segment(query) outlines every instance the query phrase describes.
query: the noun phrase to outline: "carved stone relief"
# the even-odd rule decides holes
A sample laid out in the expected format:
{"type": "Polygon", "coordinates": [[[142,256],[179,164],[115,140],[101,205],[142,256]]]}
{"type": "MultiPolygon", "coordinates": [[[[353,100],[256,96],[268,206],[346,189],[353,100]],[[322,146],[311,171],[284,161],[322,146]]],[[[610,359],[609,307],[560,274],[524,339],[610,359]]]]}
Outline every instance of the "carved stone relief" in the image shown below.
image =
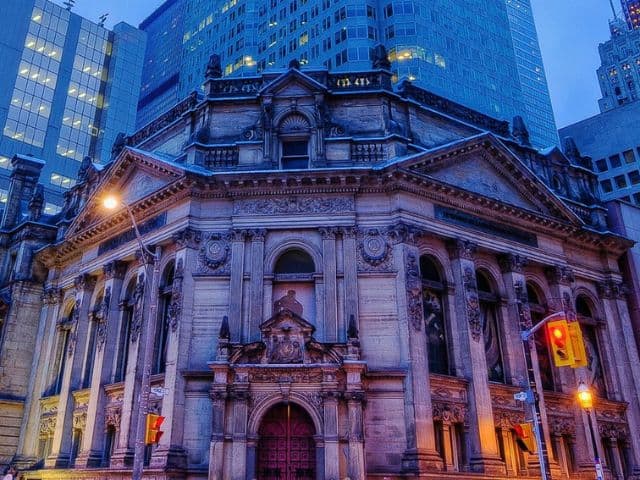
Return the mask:
{"type": "Polygon", "coordinates": [[[184,274],[184,263],[181,257],[177,262],[175,270],[171,296],[167,314],[168,319],[167,320],[173,333],[177,330],[179,320],[182,309],[182,300],[183,298],[182,289],[184,274]]]}
{"type": "Polygon", "coordinates": [[[422,287],[419,271],[417,256],[414,252],[405,250],[405,285],[407,294],[407,312],[408,318],[411,324],[416,331],[421,331],[423,322],[422,287]]]}
{"type": "Polygon", "coordinates": [[[477,285],[475,273],[471,267],[465,267],[463,274],[463,284],[465,288],[466,306],[466,312],[472,338],[476,341],[480,341],[482,337],[482,328],[480,308],[479,299],[477,291],[477,285]]]}
{"type": "Polygon", "coordinates": [[[332,198],[300,197],[293,196],[288,198],[278,198],[254,200],[239,200],[234,203],[234,214],[263,215],[295,214],[316,213],[341,213],[352,212],[355,207],[353,198],[336,197],[332,198]]]}
{"type": "Polygon", "coordinates": [[[229,232],[223,233],[211,233],[205,236],[205,238],[201,243],[198,258],[197,272],[203,274],[229,274],[229,264],[231,248],[231,236],[229,232]]]}
{"type": "Polygon", "coordinates": [[[140,274],[137,279],[133,295],[133,314],[131,328],[131,342],[135,343],[139,336],[143,324],[144,308],[144,301],[145,279],[144,274],[140,274]]]}
{"type": "Polygon", "coordinates": [[[108,319],[109,309],[111,301],[111,287],[107,286],[105,290],[104,296],[101,302],[97,307],[94,317],[97,323],[97,329],[96,334],[98,351],[101,351],[106,341],[106,334],[108,319]]]}
{"type": "Polygon", "coordinates": [[[357,234],[358,242],[357,246],[359,255],[357,261],[359,271],[391,271],[393,259],[390,243],[380,230],[375,228],[368,229],[360,229],[357,234]]]}

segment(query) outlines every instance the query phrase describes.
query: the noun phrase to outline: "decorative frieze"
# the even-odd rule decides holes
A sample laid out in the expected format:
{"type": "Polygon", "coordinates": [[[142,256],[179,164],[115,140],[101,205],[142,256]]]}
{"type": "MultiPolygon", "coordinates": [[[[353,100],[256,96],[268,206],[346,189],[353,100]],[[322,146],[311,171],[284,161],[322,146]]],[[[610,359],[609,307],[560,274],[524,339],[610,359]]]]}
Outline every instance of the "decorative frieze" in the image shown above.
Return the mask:
{"type": "Polygon", "coordinates": [[[234,204],[233,212],[237,215],[280,215],[303,214],[334,214],[352,212],[355,208],[354,198],[348,197],[299,197],[293,196],[286,198],[248,199],[237,200],[234,204]]]}

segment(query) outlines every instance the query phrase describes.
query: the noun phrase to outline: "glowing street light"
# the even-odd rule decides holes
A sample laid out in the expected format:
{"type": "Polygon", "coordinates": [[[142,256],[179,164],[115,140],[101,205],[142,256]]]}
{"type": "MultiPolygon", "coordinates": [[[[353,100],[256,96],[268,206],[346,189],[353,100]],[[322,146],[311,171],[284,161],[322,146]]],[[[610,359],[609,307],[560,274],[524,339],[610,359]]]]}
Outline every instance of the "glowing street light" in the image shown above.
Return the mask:
{"type": "Polygon", "coordinates": [[[578,388],[578,392],[577,396],[580,404],[583,409],[588,410],[593,407],[593,394],[591,390],[584,382],[580,382],[578,388]]]}
{"type": "Polygon", "coordinates": [[[591,415],[591,410],[593,407],[593,392],[585,383],[581,381],[577,390],[577,398],[580,405],[586,413],[590,435],[593,448],[594,462],[596,473],[596,480],[603,480],[604,476],[597,445],[591,415]]]}

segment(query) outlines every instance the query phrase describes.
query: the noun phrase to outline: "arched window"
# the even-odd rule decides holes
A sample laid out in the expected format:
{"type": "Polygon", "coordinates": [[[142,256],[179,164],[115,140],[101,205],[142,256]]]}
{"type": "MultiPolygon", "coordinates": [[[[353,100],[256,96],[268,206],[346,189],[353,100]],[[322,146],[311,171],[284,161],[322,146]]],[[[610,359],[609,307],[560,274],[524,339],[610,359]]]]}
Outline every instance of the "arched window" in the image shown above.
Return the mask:
{"type": "Polygon", "coordinates": [[[83,388],[88,388],[91,383],[91,379],[93,371],[96,343],[98,326],[98,320],[96,316],[101,306],[103,299],[103,292],[97,298],[92,311],[89,316],[88,332],[87,339],[88,339],[81,384],[83,388]]]}
{"type": "Polygon", "coordinates": [[[498,299],[493,286],[487,274],[480,270],[476,272],[481,320],[485,349],[485,354],[489,381],[501,382],[505,382],[505,376],[501,340],[501,333],[498,324],[498,317],[497,313],[498,299]]]}
{"type": "Polygon", "coordinates": [[[134,311],[134,294],[137,279],[134,277],[129,283],[126,289],[126,293],[121,305],[121,316],[119,328],[116,364],[114,375],[114,382],[124,381],[128,365],[132,323],[134,311]]]}
{"type": "Polygon", "coordinates": [[[316,270],[315,264],[311,256],[301,248],[293,248],[284,252],[276,261],[274,267],[273,300],[273,313],[286,309],[312,322],[315,320],[315,283],[314,274],[316,270]]]}
{"type": "Polygon", "coordinates": [[[282,169],[304,169],[309,168],[309,141],[311,132],[308,120],[302,115],[294,113],[284,118],[280,124],[279,131],[279,135],[281,151],[281,165],[282,169]]]}
{"type": "MultiPolygon", "coordinates": [[[[556,390],[553,365],[547,339],[544,331],[539,331],[534,338],[540,373],[543,390],[547,390],[552,391],[556,390]]],[[[545,317],[547,310],[544,298],[538,287],[528,281],[526,285],[527,291],[527,295],[532,323],[532,325],[536,325],[545,317]]]]}
{"type": "Polygon", "coordinates": [[[595,310],[590,300],[585,295],[579,295],[576,299],[576,311],[583,335],[587,358],[587,368],[590,373],[590,381],[592,385],[597,391],[600,397],[606,397],[606,387],[603,364],[598,343],[598,339],[596,329],[597,321],[593,313],[595,310]]]}
{"type": "Polygon", "coordinates": [[[45,392],[43,396],[56,395],[60,394],[67,360],[70,337],[76,307],[74,303],[66,309],[66,313],[58,324],[57,328],[56,343],[54,352],[54,356],[51,363],[51,384],[45,392]]]}
{"type": "Polygon", "coordinates": [[[422,279],[422,289],[424,313],[426,328],[429,372],[446,375],[450,374],[448,344],[448,328],[444,306],[443,297],[445,290],[445,284],[434,261],[429,256],[421,256],[420,261],[420,267],[422,279]]]}
{"type": "Polygon", "coordinates": [[[160,313],[156,327],[152,373],[163,373],[166,367],[166,363],[169,332],[169,310],[171,302],[172,290],[175,268],[175,264],[172,260],[165,268],[160,284],[159,293],[158,311],[160,313]]]}

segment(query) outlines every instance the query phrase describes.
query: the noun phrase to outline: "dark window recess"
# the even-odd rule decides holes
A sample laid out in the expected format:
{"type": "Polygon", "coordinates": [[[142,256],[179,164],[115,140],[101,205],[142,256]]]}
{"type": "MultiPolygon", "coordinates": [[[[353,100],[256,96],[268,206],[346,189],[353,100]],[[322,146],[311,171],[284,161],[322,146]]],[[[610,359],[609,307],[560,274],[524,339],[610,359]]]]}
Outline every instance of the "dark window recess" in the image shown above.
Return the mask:
{"type": "Polygon", "coordinates": [[[628,173],[629,180],[632,185],[637,185],[640,181],[640,173],[637,169],[628,173]]]}
{"type": "Polygon", "coordinates": [[[623,156],[625,161],[627,164],[631,164],[635,162],[635,159],[633,150],[630,149],[623,152],[623,156]]]}
{"type": "Polygon", "coordinates": [[[282,169],[306,169],[309,165],[308,142],[305,140],[297,141],[284,141],[282,144],[282,169]]]}
{"type": "Polygon", "coordinates": [[[607,170],[608,168],[607,164],[605,159],[600,159],[596,161],[596,165],[598,170],[598,172],[603,172],[607,170]]]}
{"type": "Polygon", "coordinates": [[[619,175],[614,178],[617,187],[620,188],[624,188],[627,186],[626,179],[624,175],[619,175]]]}
{"type": "Polygon", "coordinates": [[[619,155],[617,154],[614,155],[609,157],[611,168],[616,168],[621,166],[621,160],[619,155]]]}
{"type": "Polygon", "coordinates": [[[640,205],[640,193],[635,193],[633,196],[634,200],[637,205],[640,205]]]}
{"type": "Polygon", "coordinates": [[[602,191],[605,193],[609,193],[613,190],[611,182],[612,181],[608,179],[603,181],[602,180],[601,185],[602,191]]]}

